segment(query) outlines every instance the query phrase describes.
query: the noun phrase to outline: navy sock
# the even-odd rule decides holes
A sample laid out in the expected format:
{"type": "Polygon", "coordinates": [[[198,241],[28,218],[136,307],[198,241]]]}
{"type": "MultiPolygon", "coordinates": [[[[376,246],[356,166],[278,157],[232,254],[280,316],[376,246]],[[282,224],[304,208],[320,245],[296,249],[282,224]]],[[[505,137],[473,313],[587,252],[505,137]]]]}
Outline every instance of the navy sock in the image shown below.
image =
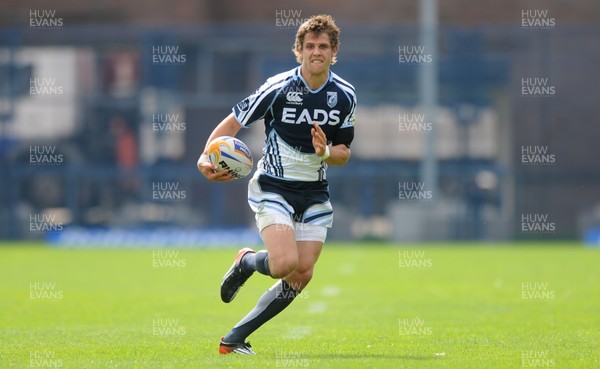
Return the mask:
{"type": "Polygon", "coordinates": [[[248,336],[266,322],[285,309],[294,299],[298,294],[285,280],[281,279],[261,296],[257,304],[223,339],[225,342],[232,343],[244,342],[248,336]]]}
{"type": "Polygon", "coordinates": [[[268,253],[266,250],[262,250],[256,253],[249,253],[244,256],[241,262],[243,271],[252,272],[257,271],[262,274],[270,276],[270,272],[268,264],[268,253]]]}

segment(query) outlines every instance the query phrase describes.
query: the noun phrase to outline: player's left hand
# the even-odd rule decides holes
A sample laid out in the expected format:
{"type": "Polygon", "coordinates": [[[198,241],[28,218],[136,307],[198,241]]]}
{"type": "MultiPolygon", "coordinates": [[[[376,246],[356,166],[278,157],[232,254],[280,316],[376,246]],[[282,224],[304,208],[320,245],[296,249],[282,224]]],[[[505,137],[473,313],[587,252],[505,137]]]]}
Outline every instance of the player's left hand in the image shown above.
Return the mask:
{"type": "Polygon", "coordinates": [[[327,145],[327,140],[326,136],[324,132],[319,125],[315,122],[313,122],[313,127],[315,127],[311,129],[312,140],[312,144],[315,150],[315,153],[319,156],[323,156],[325,153],[325,149],[327,145]]]}

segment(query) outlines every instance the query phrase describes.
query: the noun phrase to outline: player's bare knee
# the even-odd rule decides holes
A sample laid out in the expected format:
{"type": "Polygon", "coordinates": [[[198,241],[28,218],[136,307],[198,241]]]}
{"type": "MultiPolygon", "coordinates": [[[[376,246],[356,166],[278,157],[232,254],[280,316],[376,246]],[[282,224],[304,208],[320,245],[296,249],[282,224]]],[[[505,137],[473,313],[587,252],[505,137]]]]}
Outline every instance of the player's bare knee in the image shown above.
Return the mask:
{"type": "Polygon", "coordinates": [[[277,278],[282,278],[288,275],[293,272],[296,268],[298,264],[297,258],[291,257],[287,257],[285,258],[281,258],[276,260],[272,260],[272,264],[269,265],[271,274],[272,277],[277,278]]]}
{"type": "Polygon", "coordinates": [[[286,281],[295,291],[300,292],[305,288],[312,278],[313,272],[313,268],[300,272],[297,270],[291,274],[286,277],[286,281]]]}
{"type": "Polygon", "coordinates": [[[311,269],[298,273],[297,279],[301,284],[304,287],[309,283],[312,278],[313,274],[313,270],[311,267],[311,269]]]}

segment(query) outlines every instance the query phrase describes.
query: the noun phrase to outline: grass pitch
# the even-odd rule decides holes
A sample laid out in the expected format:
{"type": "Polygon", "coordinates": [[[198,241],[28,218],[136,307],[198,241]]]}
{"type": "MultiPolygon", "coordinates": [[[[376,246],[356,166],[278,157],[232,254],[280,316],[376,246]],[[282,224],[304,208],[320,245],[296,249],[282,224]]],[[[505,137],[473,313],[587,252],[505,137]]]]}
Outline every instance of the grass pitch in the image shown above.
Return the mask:
{"type": "Polygon", "coordinates": [[[249,310],[272,281],[258,273],[249,280],[232,303],[224,305],[219,298],[219,281],[235,256],[236,250],[72,250],[20,244],[0,246],[0,367],[5,368],[443,368],[600,368],[600,252],[572,244],[535,245],[517,244],[506,247],[491,245],[327,245],[317,266],[313,281],[289,308],[249,338],[258,356],[218,355],[218,339],[249,310]]]}

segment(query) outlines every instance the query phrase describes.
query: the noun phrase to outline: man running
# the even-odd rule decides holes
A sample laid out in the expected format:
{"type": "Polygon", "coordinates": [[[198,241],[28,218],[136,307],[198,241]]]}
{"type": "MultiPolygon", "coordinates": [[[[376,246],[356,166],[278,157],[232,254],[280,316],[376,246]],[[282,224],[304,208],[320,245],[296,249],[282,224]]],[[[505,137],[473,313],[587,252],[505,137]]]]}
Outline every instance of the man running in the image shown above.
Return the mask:
{"type": "MultiPolygon", "coordinates": [[[[255,271],[279,280],[258,301],[257,305],[222,338],[218,348],[220,353],[254,354],[246,338],[263,324],[285,309],[310,281],[329,228],[333,221],[333,213],[326,176],[327,165],[344,166],[351,156],[350,145],[353,139],[356,98],[354,87],[331,71],[330,66],[336,63],[340,31],[330,15],[316,15],[306,20],[297,31],[293,51],[300,66],[269,78],[258,90],[235,106],[232,112],[212,132],[206,145],[218,136],[235,136],[240,129],[248,127],[257,120],[264,119],[266,136],[261,160],[257,163],[257,171],[248,184],[248,203],[255,213],[256,223],[266,249],[256,252],[247,247],[239,251],[233,264],[222,279],[221,298],[225,303],[230,303],[245,282],[255,271]]],[[[208,161],[206,148],[198,162],[198,168],[209,181],[228,181],[234,178],[226,171],[216,171],[217,167],[208,161]]]]}

